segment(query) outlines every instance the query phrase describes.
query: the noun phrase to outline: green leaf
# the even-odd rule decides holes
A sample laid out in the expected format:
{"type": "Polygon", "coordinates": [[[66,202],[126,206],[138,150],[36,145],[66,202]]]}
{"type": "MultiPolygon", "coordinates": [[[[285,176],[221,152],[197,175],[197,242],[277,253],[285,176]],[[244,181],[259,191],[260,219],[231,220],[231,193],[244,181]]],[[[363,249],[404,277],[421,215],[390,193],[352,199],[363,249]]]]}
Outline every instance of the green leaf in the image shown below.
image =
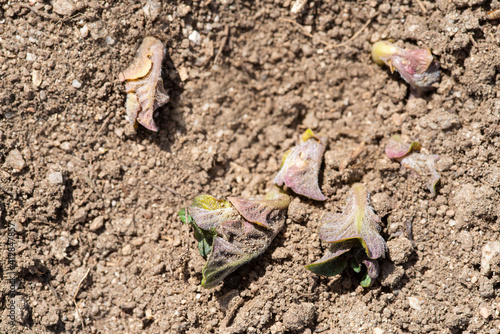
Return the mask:
{"type": "Polygon", "coordinates": [[[205,259],[207,258],[211,251],[212,247],[209,243],[207,239],[203,239],[199,241],[198,245],[198,249],[201,256],[205,259]]]}
{"type": "Polygon", "coordinates": [[[187,213],[187,209],[185,207],[178,212],[178,215],[181,221],[185,224],[189,224],[193,221],[192,220],[191,216],[187,213]]]}
{"type": "Polygon", "coordinates": [[[179,211],[178,215],[180,219],[183,223],[191,225],[193,227],[194,233],[193,233],[195,238],[198,242],[198,249],[201,256],[205,259],[207,258],[211,251],[212,244],[213,240],[213,237],[217,234],[214,229],[206,230],[202,230],[196,223],[185,207],[179,211]]]}
{"type": "Polygon", "coordinates": [[[306,270],[307,269],[314,273],[318,275],[329,276],[334,276],[341,273],[345,268],[347,264],[348,258],[348,254],[344,254],[331,260],[323,262],[317,262],[307,265],[306,266],[306,270]]]}
{"type": "Polygon", "coordinates": [[[303,142],[305,142],[310,139],[313,138],[317,140],[318,141],[320,141],[320,138],[314,134],[314,132],[309,128],[303,133],[302,138],[303,142]]]}
{"type": "Polygon", "coordinates": [[[369,287],[371,285],[372,281],[372,280],[368,274],[369,273],[366,273],[364,278],[363,279],[360,283],[361,286],[365,288],[369,287]]]}
{"type": "Polygon", "coordinates": [[[352,268],[354,272],[359,273],[360,273],[361,269],[362,268],[360,263],[359,263],[353,258],[350,259],[351,268],[352,268]]]}

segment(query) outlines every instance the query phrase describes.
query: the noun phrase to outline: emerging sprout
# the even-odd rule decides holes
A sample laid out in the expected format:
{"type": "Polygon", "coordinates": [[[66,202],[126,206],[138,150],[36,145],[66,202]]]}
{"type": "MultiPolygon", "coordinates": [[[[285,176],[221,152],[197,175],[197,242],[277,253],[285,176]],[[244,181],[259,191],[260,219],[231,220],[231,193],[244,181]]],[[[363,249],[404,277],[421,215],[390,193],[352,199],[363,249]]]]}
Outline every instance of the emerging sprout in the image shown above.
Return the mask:
{"type": "Polygon", "coordinates": [[[289,196],[281,192],[278,188],[274,188],[263,198],[244,199],[230,196],[229,201],[218,200],[208,195],[202,195],[195,198],[192,206],[179,212],[179,216],[182,221],[193,226],[200,254],[208,261],[202,271],[203,277],[202,286],[206,288],[213,288],[228,275],[244,264],[260,255],[265,251],[279,231],[283,228],[285,220],[285,213],[290,201],[289,196]]]}
{"type": "Polygon", "coordinates": [[[372,60],[380,65],[386,64],[393,73],[396,69],[405,81],[410,84],[413,93],[421,94],[422,91],[429,89],[431,85],[438,81],[440,76],[439,71],[439,63],[435,61],[429,49],[423,49],[409,50],[400,48],[386,41],[379,41],[374,44],[372,48],[372,60]]]}
{"type": "Polygon", "coordinates": [[[325,149],[326,137],[318,137],[313,133],[311,129],[307,129],[302,136],[303,143],[286,152],[279,172],[273,182],[279,186],[285,185],[290,188],[296,193],[310,198],[315,200],[322,201],[327,199],[321,192],[318,182],[318,176],[323,154],[325,149]]]}
{"type": "Polygon", "coordinates": [[[401,168],[410,170],[415,175],[427,177],[427,187],[431,193],[432,196],[436,196],[436,185],[440,178],[440,176],[436,168],[436,163],[439,159],[439,155],[429,155],[421,153],[417,153],[421,148],[421,144],[418,142],[413,142],[409,145],[405,143],[399,136],[395,135],[389,141],[386,147],[385,152],[388,157],[396,160],[401,163],[401,168]]]}
{"type": "Polygon", "coordinates": [[[119,74],[119,81],[126,81],[125,88],[127,95],[126,106],[127,118],[135,127],[136,121],[151,131],[158,131],[157,127],[153,119],[154,110],[169,102],[169,97],[164,88],[161,73],[162,62],[166,51],[161,41],[153,37],[146,37],[139,48],[132,64],[124,71],[119,74]]]}
{"type": "Polygon", "coordinates": [[[356,273],[361,271],[360,265],[364,264],[367,269],[365,277],[361,283],[364,286],[370,286],[372,279],[377,277],[379,272],[377,259],[385,256],[387,247],[385,241],[380,235],[380,219],[374,212],[368,201],[369,197],[367,190],[362,184],[357,183],[352,186],[352,196],[348,199],[347,204],[342,214],[326,214],[323,218],[324,223],[319,230],[319,235],[320,239],[331,244],[328,251],[321,259],[305,267],[316,274],[331,276],[338,274],[343,271],[349,261],[351,262],[351,266],[356,273]]]}

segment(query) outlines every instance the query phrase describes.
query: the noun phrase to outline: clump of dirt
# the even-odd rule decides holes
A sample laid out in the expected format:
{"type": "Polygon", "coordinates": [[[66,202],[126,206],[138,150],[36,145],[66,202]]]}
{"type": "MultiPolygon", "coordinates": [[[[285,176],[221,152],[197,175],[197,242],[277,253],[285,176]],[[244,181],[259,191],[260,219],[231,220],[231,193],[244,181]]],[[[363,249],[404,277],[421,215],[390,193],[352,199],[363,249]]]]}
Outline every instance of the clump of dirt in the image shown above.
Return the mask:
{"type": "Polygon", "coordinates": [[[500,112],[499,24],[484,18],[487,11],[500,7],[499,1],[308,1],[296,15],[290,12],[293,0],[238,1],[163,1],[158,13],[150,3],[56,0],[4,1],[0,10],[0,219],[2,244],[13,243],[15,251],[2,250],[0,266],[1,333],[45,333],[49,332],[288,333],[497,333],[500,326],[500,278],[496,240],[500,240],[499,182],[500,112]],[[263,195],[271,185],[285,151],[297,144],[301,133],[308,127],[330,138],[320,173],[321,192],[328,198],[323,204],[294,196],[285,227],[264,254],[227,277],[222,285],[210,291],[200,287],[203,263],[188,225],[181,224],[176,213],[203,192],[218,198],[263,195]],[[382,235],[388,242],[390,256],[381,262],[381,274],[369,289],[359,287],[360,277],[345,274],[330,278],[318,277],[303,267],[322,256],[328,246],[320,242],[317,232],[324,212],[340,212],[352,183],[361,181],[371,193],[376,213],[382,218],[382,235]],[[156,133],[140,127],[136,132],[126,120],[124,87],[117,77],[132,61],[137,49],[145,36],[155,36],[167,46],[162,76],[170,101],[155,113],[156,133]],[[434,90],[417,99],[409,99],[409,86],[398,76],[370,61],[370,44],[388,38],[403,48],[430,48],[441,66],[441,79],[434,90]],[[437,167],[441,177],[434,198],[426,188],[424,179],[408,178],[398,165],[385,157],[384,148],[392,134],[419,141],[429,154],[439,154],[437,167]],[[13,272],[8,265],[14,257],[17,264],[13,272]]]}

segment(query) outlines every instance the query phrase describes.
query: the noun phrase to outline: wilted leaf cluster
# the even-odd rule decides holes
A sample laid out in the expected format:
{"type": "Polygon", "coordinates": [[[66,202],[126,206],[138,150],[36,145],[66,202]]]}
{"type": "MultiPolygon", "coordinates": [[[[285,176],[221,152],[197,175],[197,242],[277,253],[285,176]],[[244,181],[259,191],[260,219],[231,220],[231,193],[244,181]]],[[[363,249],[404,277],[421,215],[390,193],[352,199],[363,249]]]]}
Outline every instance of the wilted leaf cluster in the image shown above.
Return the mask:
{"type": "Polygon", "coordinates": [[[401,76],[411,87],[414,93],[419,94],[423,91],[428,89],[439,80],[440,76],[439,69],[439,64],[432,55],[429,49],[402,49],[387,41],[379,41],[372,46],[372,57],[373,61],[380,65],[386,64],[392,72],[395,70],[399,72],[401,76]]]}
{"type": "Polygon", "coordinates": [[[245,199],[237,197],[230,197],[226,200],[218,200],[208,195],[202,195],[195,198],[191,207],[179,211],[180,220],[193,226],[195,237],[198,242],[199,253],[208,261],[202,271],[203,276],[202,285],[206,288],[214,287],[228,275],[242,265],[263,253],[280,230],[283,228],[286,216],[285,212],[290,202],[289,196],[275,188],[262,198],[245,199]]]}
{"type": "Polygon", "coordinates": [[[344,270],[349,261],[354,272],[361,272],[361,264],[365,265],[367,269],[364,279],[359,283],[363,286],[369,286],[372,280],[378,277],[379,271],[377,259],[385,256],[387,247],[385,241],[380,235],[380,218],[374,213],[372,208],[369,203],[368,192],[362,184],[357,183],[352,186],[351,195],[348,200],[346,206],[341,214],[329,213],[322,218],[323,223],[319,230],[319,236],[321,240],[330,244],[328,251],[321,259],[305,267],[318,275],[332,276],[338,274],[344,270]]]}
{"type": "Polygon", "coordinates": [[[399,161],[401,164],[401,168],[409,170],[412,174],[424,177],[427,179],[427,187],[433,196],[436,196],[436,185],[440,178],[440,176],[436,168],[436,163],[439,159],[439,155],[430,155],[422,153],[419,153],[421,149],[421,144],[418,142],[413,142],[408,145],[402,140],[400,136],[394,135],[389,141],[385,150],[387,156],[392,159],[399,161]]]}

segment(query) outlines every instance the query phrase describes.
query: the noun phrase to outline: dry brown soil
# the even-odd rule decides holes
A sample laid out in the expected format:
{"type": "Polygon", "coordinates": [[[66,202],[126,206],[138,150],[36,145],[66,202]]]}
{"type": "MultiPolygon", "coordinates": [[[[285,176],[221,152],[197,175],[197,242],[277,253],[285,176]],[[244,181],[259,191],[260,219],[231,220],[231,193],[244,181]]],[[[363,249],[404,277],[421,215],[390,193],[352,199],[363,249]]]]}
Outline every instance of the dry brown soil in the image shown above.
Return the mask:
{"type": "Polygon", "coordinates": [[[160,15],[154,21],[142,9],[141,1],[79,1],[75,7],[71,0],[2,0],[0,10],[0,222],[1,234],[0,290],[1,333],[480,333],[500,333],[500,257],[496,251],[500,234],[500,162],[497,154],[500,144],[500,21],[484,20],[486,11],[500,7],[499,0],[309,1],[299,14],[291,14],[291,0],[223,0],[163,1],[160,15]],[[321,204],[295,195],[290,206],[286,226],[263,255],[232,274],[218,287],[209,291],[200,286],[203,262],[190,229],[177,219],[177,211],[205,192],[216,197],[261,195],[270,187],[284,152],[295,144],[308,126],[330,138],[319,180],[327,201],[321,204]],[[303,267],[323,255],[326,247],[316,235],[321,216],[327,211],[340,212],[352,182],[363,182],[372,194],[372,203],[383,224],[382,234],[388,241],[390,256],[381,262],[381,276],[367,290],[359,286],[360,278],[351,272],[329,278],[316,276],[303,267]],[[159,133],[133,128],[125,121],[124,88],[117,75],[129,65],[144,36],[155,35],[165,43],[169,55],[164,64],[165,86],[172,98],[156,115],[159,133]],[[379,39],[391,39],[403,47],[430,47],[440,63],[442,77],[436,88],[421,98],[409,99],[409,89],[399,76],[371,62],[370,45],[379,39]],[[426,188],[425,180],[409,178],[383,154],[385,145],[392,134],[420,141],[427,152],[439,155],[440,182],[434,199],[426,188]],[[54,10],[55,2],[73,6],[65,17],[54,10]],[[369,25],[352,40],[348,40],[370,20],[369,25]]]}

